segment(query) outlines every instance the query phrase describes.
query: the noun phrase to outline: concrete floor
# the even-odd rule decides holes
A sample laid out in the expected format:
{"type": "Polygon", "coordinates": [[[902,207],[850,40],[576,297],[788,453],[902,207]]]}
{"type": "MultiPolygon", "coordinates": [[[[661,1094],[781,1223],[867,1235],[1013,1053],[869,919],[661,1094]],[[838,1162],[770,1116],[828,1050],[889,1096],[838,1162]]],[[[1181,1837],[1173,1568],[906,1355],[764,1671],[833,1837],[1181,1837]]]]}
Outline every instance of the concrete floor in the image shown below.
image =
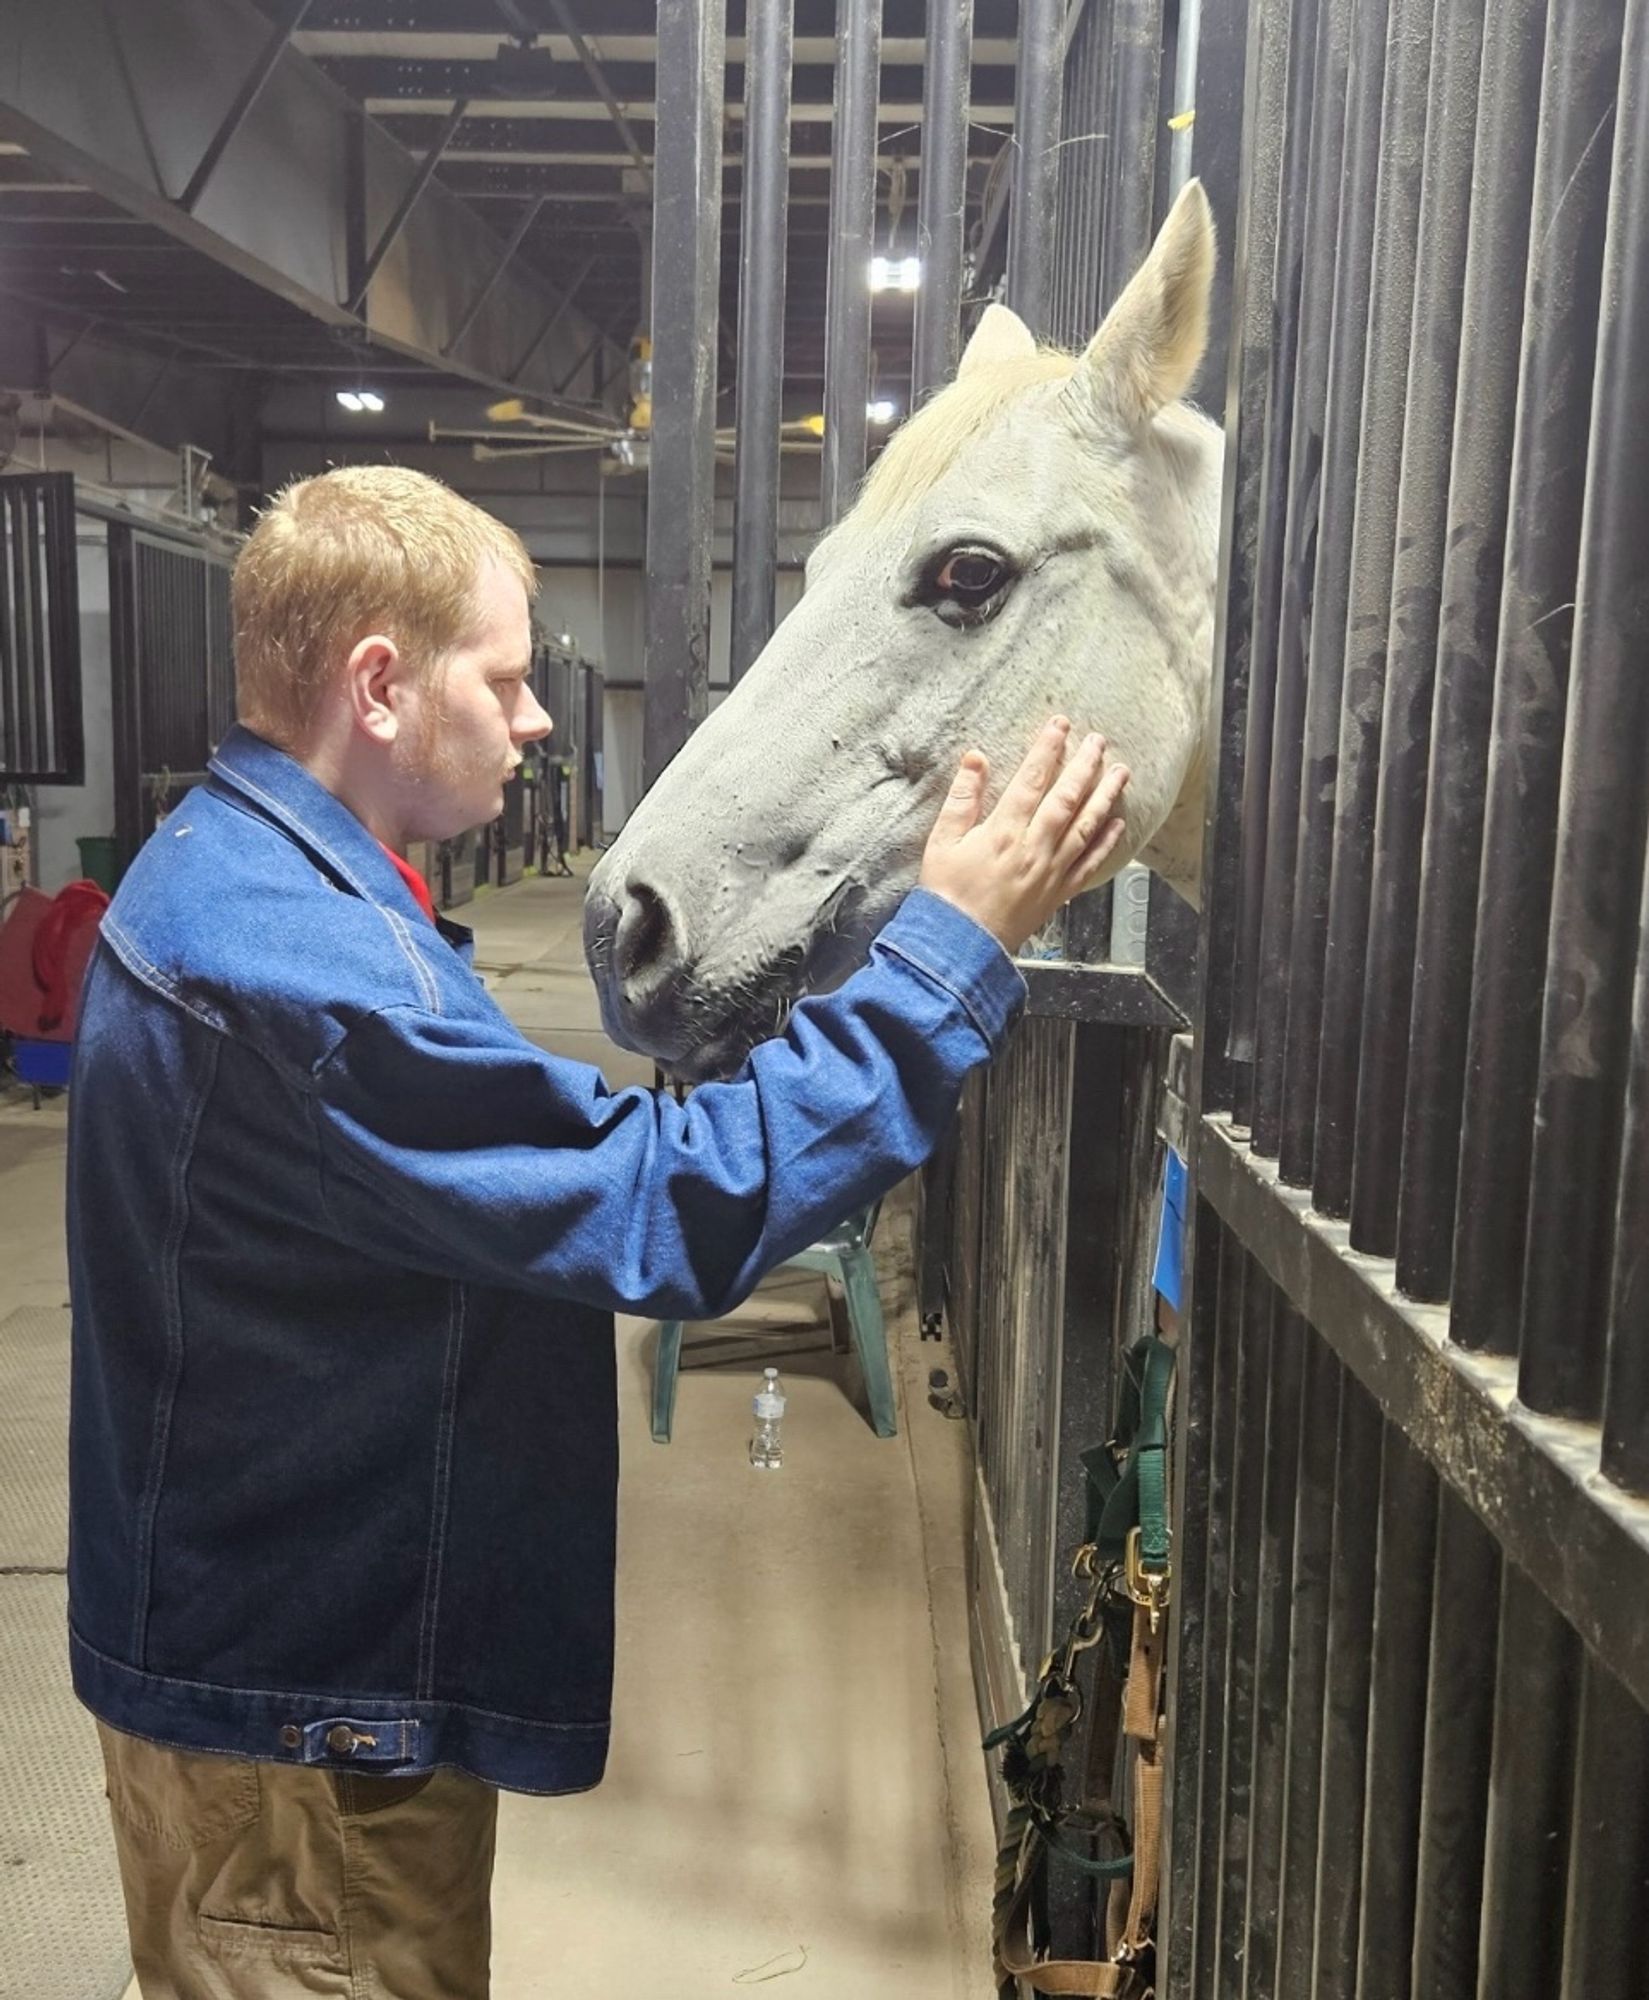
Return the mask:
{"type": "MultiPolygon", "coordinates": [[[[672,1446],[656,1447],[647,1434],[647,1392],[655,1327],[620,1321],[623,1466],[615,1743],[607,1783],[579,1800],[504,1800],[495,1893],[495,2000],[552,2000],[598,1994],[697,2000],[755,1983],[832,2000],[984,2000],[991,1992],[987,1937],[993,1843],[968,1658],[966,1560],[971,1475],[964,1430],[927,1407],[924,1382],[937,1350],[917,1347],[910,1286],[908,1212],[896,1201],[886,1212],[878,1246],[903,1404],[899,1439],[878,1442],[862,1415],[854,1364],[834,1351],[820,1281],[780,1276],[741,1320],[689,1339],[672,1446]],[[745,1459],[751,1393],[763,1364],[781,1366],[790,1396],[783,1471],[754,1473],[745,1459]]],[[[581,883],[533,880],[472,905],[481,965],[501,1002],[532,1038],[629,1082],[647,1074],[604,1041],[577,946],[581,883]]],[[[66,1294],[61,1230],[62,1104],[31,1112],[25,1100],[0,1107],[0,1318],[18,1304],[61,1305],[66,1294]]]]}

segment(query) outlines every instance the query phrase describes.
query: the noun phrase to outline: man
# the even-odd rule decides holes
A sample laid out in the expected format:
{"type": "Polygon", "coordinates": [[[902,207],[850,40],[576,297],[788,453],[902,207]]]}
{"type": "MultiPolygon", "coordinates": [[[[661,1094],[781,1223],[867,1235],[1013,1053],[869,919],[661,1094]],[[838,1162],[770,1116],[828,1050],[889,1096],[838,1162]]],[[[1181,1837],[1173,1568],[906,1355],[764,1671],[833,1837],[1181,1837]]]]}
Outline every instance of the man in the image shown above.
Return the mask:
{"type": "Polygon", "coordinates": [[[469,933],[435,918],[397,849],[488,821],[525,746],[551,728],[527,684],[533,568],[517,537],[430,479],[391,467],[328,472],[279,496],[244,547],[234,581],[240,716],[205,785],[166,821],[120,886],[87,983],[72,1104],[69,1220],[75,1308],[70,1646],[77,1691],[99,1719],[136,1967],[146,2000],[259,2000],[294,1993],[462,2000],[486,1994],[495,1788],[553,1794],[596,1784],[608,1744],[616,1467],[614,1310],[693,1319],[727,1312],[772,1265],[915,1168],[947,1125],[963,1077],[998,1048],[1023,991],[1007,955],[1092,876],[1121,833],[1115,810],[1127,775],[1052,725],[988,819],[983,759],[965,759],[913,894],[841,992],[806,1004],[735,1080],[691,1096],[609,1090],[593,1070],[543,1054],[512,1028],[471,973],[469,933]]]}

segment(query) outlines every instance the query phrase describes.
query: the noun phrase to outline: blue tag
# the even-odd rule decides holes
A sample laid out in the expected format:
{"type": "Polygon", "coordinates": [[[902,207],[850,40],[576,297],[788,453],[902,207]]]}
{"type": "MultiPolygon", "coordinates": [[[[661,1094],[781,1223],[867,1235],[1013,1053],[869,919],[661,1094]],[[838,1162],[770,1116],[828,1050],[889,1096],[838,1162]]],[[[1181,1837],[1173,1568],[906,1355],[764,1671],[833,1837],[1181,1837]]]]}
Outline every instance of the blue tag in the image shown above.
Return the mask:
{"type": "Polygon", "coordinates": [[[1172,1147],[1166,1152],[1161,1210],[1153,1282],[1155,1288],[1176,1312],[1182,1299],[1188,1172],[1186,1163],[1172,1147]]]}

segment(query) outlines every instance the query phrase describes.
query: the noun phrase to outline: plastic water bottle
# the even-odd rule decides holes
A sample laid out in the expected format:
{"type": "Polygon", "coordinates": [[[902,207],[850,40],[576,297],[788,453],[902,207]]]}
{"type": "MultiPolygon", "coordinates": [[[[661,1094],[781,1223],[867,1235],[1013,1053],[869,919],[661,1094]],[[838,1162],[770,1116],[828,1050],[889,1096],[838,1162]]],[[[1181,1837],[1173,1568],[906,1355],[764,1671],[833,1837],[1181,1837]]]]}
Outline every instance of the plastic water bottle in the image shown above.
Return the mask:
{"type": "Polygon", "coordinates": [[[754,1429],[750,1445],[750,1458],[752,1466],[764,1469],[778,1469],[782,1463],[781,1425],[786,1403],[777,1369],[766,1368],[762,1387],[753,1398],[754,1429]]]}

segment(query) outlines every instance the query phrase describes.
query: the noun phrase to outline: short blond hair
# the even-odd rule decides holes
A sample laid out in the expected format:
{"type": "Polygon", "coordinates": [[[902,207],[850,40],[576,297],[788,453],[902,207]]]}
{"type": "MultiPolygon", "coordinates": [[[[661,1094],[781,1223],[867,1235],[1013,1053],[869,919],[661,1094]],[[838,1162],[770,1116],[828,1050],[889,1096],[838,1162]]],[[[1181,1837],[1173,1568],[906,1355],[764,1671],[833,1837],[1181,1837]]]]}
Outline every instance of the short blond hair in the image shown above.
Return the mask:
{"type": "Polygon", "coordinates": [[[262,513],[236,564],[232,585],[238,713],[246,725],[289,750],[306,744],[327,688],[356,642],[381,630],[422,670],[434,677],[474,625],[477,580],[488,560],[496,560],[519,577],[530,601],[538,587],[532,563],[518,534],[432,477],[397,465],[340,467],[285,487],[262,513]]]}

